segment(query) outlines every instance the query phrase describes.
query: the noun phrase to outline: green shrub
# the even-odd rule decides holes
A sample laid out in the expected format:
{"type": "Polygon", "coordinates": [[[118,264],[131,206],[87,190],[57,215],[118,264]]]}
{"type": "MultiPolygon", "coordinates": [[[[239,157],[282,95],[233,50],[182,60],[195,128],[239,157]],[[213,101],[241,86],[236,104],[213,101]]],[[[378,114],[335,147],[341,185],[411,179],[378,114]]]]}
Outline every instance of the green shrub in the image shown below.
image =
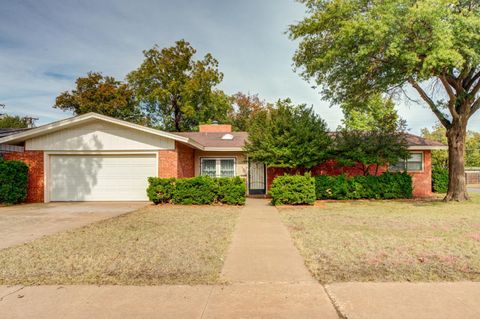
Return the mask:
{"type": "Polygon", "coordinates": [[[287,175],[279,176],[275,178],[270,189],[270,194],[272,198],[272,205],[290,204],[294,205],[307,204],[313,204],[316,198],[315,193],[315,180],[308,173],[304,175],[287,175]]]}
{"type": "Polygon", "coordinates": [[[219,186],[218,191],[218,201],[225,204],[232,205],[244,205],[246,197],[246,185],[245,180],[237,176],[238,177],[227,178],[229,177],[221,178],[216,178],[219,186]]]}
{"type": "Polygon", "coordinates": [[[323,175],[315,176],[315,190],[317,199],[335,199],[339,200],[346,199],[381,199],[408,198],[412,198],[412,178],[406,173],[396,173],[386,172],[379,176],[372,175],[347,177],[346,175],[331,176],[323,175]]]}
{"type": "Polygon", "coordinates": [[[147,189],[147,193],[149,200],[156,204],[167,203],[171,201],[173,197],[173,193],[175,188],[175,178],[165,178],[149,177],[148,179],[149,185],[147,189]]]}
{"type": "Polygon", "coordinates": [[[214,178],[206,176],[199,176],[199,177],[180,179],[170,178],[163,178],[151,177],[148,179],[149,185],[147,189],[147,193],[149,200],[156,204],[171,202],[177,204],[193,205],[210,204],[219,202],[230,205],[241,205],[245,204],[246,194],[246,185],[245,180],[239,177],[223,178],[214,178]]]}
{"type": "Polygon", "coordinates": [[[434,166],[432,170],[432,188],[434,192],[441,193],[446,193],[448,190],[448,184],[449,178],[448,169],[442,167],[436,166],[434,166]]]}
{"type": "Polygon", "coordinates": [[[219,190],[218,182],[216,182],[214,178],[207,176],[198,176],[198,177],[179,179],[176,180],[175,189],[173,193],[173,203],[178,204],[195,205],[210,204],[214,203],[218,196],[218,188],[219,190]]]}
{"type": "Polygon", "coordinates": [[[14,204],[22,202],[26,199],[28,188],[28,166],[24,163],[20,161],[7,161],[0,159],[0,202],[8,204],[14,204]]]}

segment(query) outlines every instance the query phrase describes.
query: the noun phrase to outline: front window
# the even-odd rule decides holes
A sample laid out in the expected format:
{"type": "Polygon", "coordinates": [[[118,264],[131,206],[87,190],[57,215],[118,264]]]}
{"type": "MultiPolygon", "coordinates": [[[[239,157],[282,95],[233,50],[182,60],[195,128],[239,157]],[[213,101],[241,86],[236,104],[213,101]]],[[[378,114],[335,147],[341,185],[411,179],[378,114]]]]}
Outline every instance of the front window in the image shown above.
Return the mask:
{"type": "Polygon", "coordinates": [[[235,176],[235,158],[201,158],[201,175],[204,175],[214,177],[231,177],[235,176]]]}
{"type": "Polygon", "coordinates": [[[408,172],[422,171],[423,169],[423,153],[410,153],[410,154],[409,158],[405,159],[399,160],[399,162],[393,165],[390,165],[389,169],[392,171],[410,171],[408,172]]]}

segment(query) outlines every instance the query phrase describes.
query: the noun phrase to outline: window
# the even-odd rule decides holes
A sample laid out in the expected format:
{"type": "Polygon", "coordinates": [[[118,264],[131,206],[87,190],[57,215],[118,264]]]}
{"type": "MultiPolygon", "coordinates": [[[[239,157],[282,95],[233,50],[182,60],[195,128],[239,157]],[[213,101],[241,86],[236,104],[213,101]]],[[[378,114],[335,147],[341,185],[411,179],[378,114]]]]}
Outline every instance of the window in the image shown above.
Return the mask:
{"type": "Polygon", "coordinates": [[[409,171],[413,172],[418,171],[422,171],[423,169],[423,153],[410,153],[410,155],[408,159],[404,159],[393,165],[390,165],[389,169],[392,171],[409,171]]]}
{"type": "Polygon", "coordinates": [[[201,175],[204,175],[214,177],[235,177],[235,158],[201,158],[201,175]]]}

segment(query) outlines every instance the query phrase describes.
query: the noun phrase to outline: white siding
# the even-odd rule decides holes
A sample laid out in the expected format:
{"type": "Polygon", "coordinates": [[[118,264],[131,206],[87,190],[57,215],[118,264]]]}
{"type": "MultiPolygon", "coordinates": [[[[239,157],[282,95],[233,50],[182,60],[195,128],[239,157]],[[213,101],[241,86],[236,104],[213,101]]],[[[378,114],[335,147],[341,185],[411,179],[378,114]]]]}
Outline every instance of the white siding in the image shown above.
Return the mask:
{"type": "Polygon", "coordinates": [[[95,121],[86,123],[67,129],[62,130],[27,140],[25,146],[26,150],[65,151],[112,151],[119,150],[124,151],[170,149],[174,149],[175,145],[173,140],[157,136],[144,132],[120,126],[115,124],[98,121],[95,121]]]}

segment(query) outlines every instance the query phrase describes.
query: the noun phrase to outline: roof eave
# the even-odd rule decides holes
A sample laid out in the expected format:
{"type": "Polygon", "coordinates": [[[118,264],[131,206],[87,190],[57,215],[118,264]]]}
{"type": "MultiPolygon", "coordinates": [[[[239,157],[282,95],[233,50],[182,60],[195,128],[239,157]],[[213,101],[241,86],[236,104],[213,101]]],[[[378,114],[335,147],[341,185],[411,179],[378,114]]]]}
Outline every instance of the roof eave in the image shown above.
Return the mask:
{"type": "Polygon", "coordinates": [[[412,146],[408,146],[408,150],[448,150],[448,146],[443,145],[433,146],[428,146],[414,145],[410,145],[412,146]]]}
{"type": "Polygon", "coordinates": [[[189,143],[189,138],[183,137],[177,135],[162,131],[136,124],[95,113],[89,113],[69,118],[48,124],[26,131],[0,138],[0,144],[9,143],[18,143],[37,136],[43,135],[80,123],[95,119],[127,127],[148,133],[186,143],[189,143]]]}

